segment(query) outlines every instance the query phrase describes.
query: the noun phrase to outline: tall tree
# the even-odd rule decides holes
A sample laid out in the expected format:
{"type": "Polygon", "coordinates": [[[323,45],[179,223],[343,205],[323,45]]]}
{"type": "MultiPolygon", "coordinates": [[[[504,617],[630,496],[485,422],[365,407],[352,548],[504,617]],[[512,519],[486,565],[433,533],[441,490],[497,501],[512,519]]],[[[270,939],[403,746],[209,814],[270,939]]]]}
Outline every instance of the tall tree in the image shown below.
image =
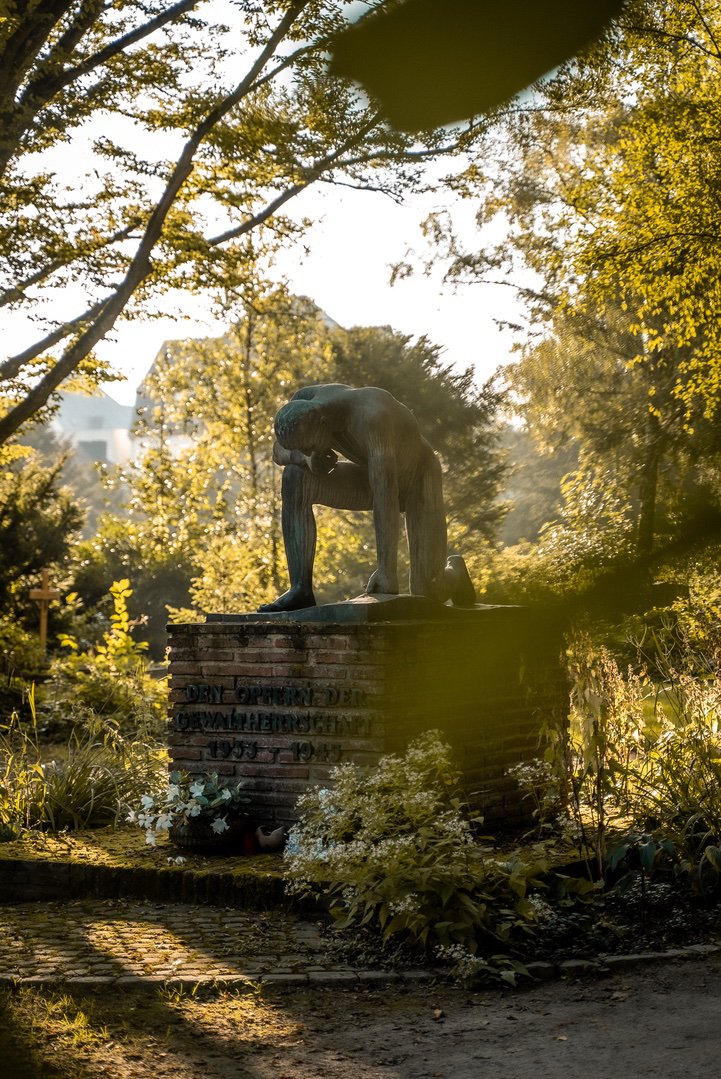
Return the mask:
{"type": "Polygon", "coordinates": [[[716,195],[721,167],[717,132],[721,105],[721,6],[717,0],[632,0],[619,21],[617,31],[602,45],[561,70],[527,102],[520,102],[503,117],[503,153],[473,161],[460,185],[463,192],[479,200],[479,220],[483,225],[501,215],[510,226],[502,246],[477,252],[465,250],[437,219],[428,226],[433,239],[444,243],[452,276],[471,279],[505,274],[508,281],[520,265],[534,274],[524,289],[534,336],[512,376],[531,429],[557,446],[570,437],[577,438],[584,465],[566,491],[579,506],[584,474],[588,482],[587,513],[602,490],[626,491],[624,519],[634,530],[637,553],[649,554],[657,531],[679,519],[679,500],[671,496],[692,476],[689,466],[719,449],[713,423],[721,401],[719,310],[721,269],[721,219],[716,195]]]}
{"type": "Polygon", "coordinates": [[[66,487],[61,486],[61,473],[65,462],[62,457],[51,466],[44,465],[39,454],[28,447],[13,446],[0,448],[0,608],[4,611],[23,611],[32,606],[27,598],[32,576],[36,578],[44,567],[64,566],[72,541],[77,538],[83,519],[82,509],[66,487]]]}
{"type": "MultiPolygon", "coordinates": [[[[721,403],[719,371],[721,336],[717,314],[721,295],[721,210],[717,196],[721,166],[717,133],[721,104],[721,6],[717,0],[631,0],[612,39],[564,69],[529,103],[506,114],[504,132],[512,150],[490,167],[478,158],[466,175],[467,190],[482,194],[481,221],[503,213],[512,222],[507,254],[517,253],[539,276],[534,317],[567,306],[594,318],[621,307],[636,338],[633,362],[675,367],[674,392],[685,404],[690,427],[699,411],[712,418],[721,403]]],[[[454,265],[457,272],[510,265],[499,250],[474,257],[464,252],[454,265]]]]}
{"type": "Polygon", "coordinates": [[[338,330],[333,337],[335,370],[338,381],[356,385],[375,385],[387,390],[414,412],[424,435],[442,459],[444,466],[444,492],[452,531],[458,540],[469,534],[485,539],[492,538],[502,513],[496,499],[503,470],[498,444],[497,412],[501,396],[490,384],[480,387],[475,383],[473,368],[458,372],[441,360],[442,349],[424,337],[415,339],[387,327],[356,327],[349,330],[338,330]]]}
{"type": "Polygon", "coordinates": [[[472,122],[452,131],[427,131],[419,139],[394,132],[381,120],[374,104],[326,69],[329,40],[345,23],[343,0],[246,0],[220,5],[209,0],[130,0],[121,4],[95,0],[14,4],[0,23],[0,237],[6,256],[0,280],[0,304],[29,312],[27,345],[0,364],[0,442],[6,441],[75,370],[97,371],[92,350],[121,317],[154,305],[168,288],[213,289],[237,272],[243,257],[242,238],[268,229],[289,238],[300,228],[281,212],[290,201],[315,182],[377,188],[397,196],[418,181],[425,160],[469,146],[480,126],[472,122]],[[84,298],[78,311],[68,311],[69,286],[84,298]],[[40,319],[39,337],[30,336],[40,319]]]}
{"type": "MultiPolygon", "coordinates": [[[[691,437],[686,429],[684,404],[675,394],[676,367],[652,355],[644,363],[633,362],[639,345],[635,334],[628,329],[629,319],[621,312],[612,320],[609,312],[593,326],[587,317],[557,316],[549,335],[522,350],[522,359],[505,370],[518,410],[541,447],[548,453],[574,448],[579,460],[565,483],[566,499],[581,500],[575,512],[585,531],[603,532],[616,544],[620,539],[617,506],[624,506],[621,530],[629,547],[643,558],[651,553],[657,533],[669,535],[683,511],[683,495],[698,487],[699,478],[696,466],[702,445],[708,448],[711,435],[691,437]],[[604,519],[603,508],[612,489],[614,513],[604,519]],[[603,497],[594,501],[593,490],[603,497]]],[[[567,517],[572,505],[565,505],[567,517]]]]}

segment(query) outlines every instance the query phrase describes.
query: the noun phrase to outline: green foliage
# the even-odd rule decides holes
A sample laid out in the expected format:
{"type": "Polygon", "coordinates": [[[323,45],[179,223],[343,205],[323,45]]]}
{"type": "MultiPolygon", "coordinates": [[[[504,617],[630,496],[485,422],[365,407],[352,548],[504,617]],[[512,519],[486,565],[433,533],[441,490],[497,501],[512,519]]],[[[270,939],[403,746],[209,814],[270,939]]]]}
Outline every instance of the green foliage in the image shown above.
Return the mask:
{"type": "Polygon", "coordinates": [[[367,776],[354,766],[344,765],[332,770],[333,789],[311,791],[299,799],[300,820],[290,833],[285,855],[290,890],[327,897],[331,911],[343,927],[370,925],[381,930],[386,940],[397,934],[431,950],[458,944],[469,953],[512,942],[529,929],[535,910],[526,896],[542,867],[511,858],[504,861],[476,843],[458,791],[458,773],[438,732],[429,732],[409,746],[404,756],[385,756],[367,776]]]}
{"type": "Polygon", "coordinates": [[[699,652],[687,647],[676,620],[673,640],[653,635],[654,651],[650,657],[639,651],[636,667],[622,674],[612,653],[588,635],[576,634],[569,652],[572,693],[571,725],[567,737],[559,736],[546,753],[551,764],[568,779],[570,813],[580,851],[593,862],[600,878],[623,861],[635,861],[633,868],[651,876],[659,859],[703,889],[709,880],[716,886],[716,850],[721,842],[721,696],[716,649],[713,666],[704,672],[699,666],[699,652]]]}
{"type": "MultiPolygon", "coordinates": [[[[189,601],[190,580],[197,570],[190,547],[181,536],[165,528],[161,519],[154,530],[151,524],[131,519],[123,512],[122,516],[102,514],[94,537],[75,545],[71,567],[74,587],[88,612],[96,611],[102,616],[105,609],[108,590],[113,581],[128,578],[134,582],[133,595],[127,599],[133,622],[141,625],[152,656],[155,660],[164,658],[166,644],[165,627],[167,621],[166,606],[186,606],[189,601]]],[[[86,638],[89,646],[98,635],[91,625],[79,629],[75,636],[86,638]]]]}
{"type": "Polygon", "coordinates": [[[504,485],[500,493],[500,500],[509,508],[499,530],[498,539],[507,547],[537,540],[541,529],[547,522],[557,519],[561,509],[561,480],[578,465],[578,450],[575,445],[557,446],[551,451],[542,449],[527,427],[519,427],[508,424],[500,432],[500,443],[507,469],[504,485]]]}
{"type": "Polygon", "coordinates": [[[0,606],[6,611],[22,612],[34,607],[27,596],[31,577],[36,577],[43,568],[62,564],[66,561],[70,545],[80,528],[83,518],[82,510],[67,489],[59,485],[63,459],[50,466],[43,465],[36,451],[14,444],[0,448],[0,606]]]}
{"type": "Polygon", "coordinates": [[[503,372],[516,398],[517,406],[541,452],[552,454],[575,451],[576,461],[561,482],[561,505],[544,530],[545,545],[579,548],[576,560],[627,551],[649,554],[655,543],[675,537],[681,524],[698,512],[699,504],[713,499],[708,475],[718,471],[716,435],[699,417],[691,432],[684,407],[675,392],[679,364],[670,358],[638,357],[639,345],[627,319],[611,309],[602,320],[563,311],[550,321],[549,335],[524,347],[521,360],[503,372]]]}
{"type": "MultiPolygon", "coordinates": [[[[467,251],[441,215],[426,225],[434,256],[445,258],[450,276],[462,281],[502,279],[518,286],[527,308],[519,361],[503,370],[513,405],[542,452],[554,457],[576,451],[577,463],[567,469],[559,507],[546,515],[539,552],[552,579],[557,566],[586,569],[631,552],[645,558],[663,543],[676,540],[701,509],[718,511],[719,441],[715,414],[721,400],[718,356],[721,343],[715,311],[720,265],[718,187],[721,159],[714,135],[718,116],[721,12],[717,0],[630,0],[614,33],[536,87],[533,98],[499,114],[497,148],[475,155],[457,188],[476,202],[478,225],[503,221],[503,241],[491,249],[483,232],[480,252],[467,251]]],[[[520,528],[509,542],[536,538],[520,528]]]]}
{"type": "Polygon", "coordinates": [[[656,839],[652,834],[631,831],[624,836],[622,842],[609,852],[607,861],[609,873],[613,874],[625,867],[626,871],[615,886],[618,891],[624,891],[630,888],[637,876],[640,881],[642,906],[646,904],[647,886],[658,869],[677,863],[676,849],[674,843],[667,839],[656,839]]]}
{"type": "Polygon", "coordinates": [[[127,820],[144,829],[147,845],[155,846],[158,835],[180,825],[187,825],[193,821],[207,821],[214,834],[221,835],[228,830],[227,816],[235,814],[247,807],[250,798],[242,784],[230,785],[220,779],[217,773],[205,775],[190,775],[186,772],[174,771],[170,773],[166,789],[160,792],[144,793],[140,798],[133,801],[127,820]]]}
{"type": "Polygon", "coordinates": [[[166,769],[166,753],[159,746],[147,742],[126,740],[113,723],[88,720],[83,728],[74,731],[62,756],[48,762],[44,757],[32,695],[30,724],[22,723],[16,714],[0,727],[0,836],[9,840],[25,830],[62,831],[117,823],[126,805],[138,799],[143,791],[158,788],[166,769]]]}
{"type": "Polygon", "coordinates": [[[15,618],[0,618],[0,712],[6,714],[12,711],[24,712],[26,704],[26,691],[28,683],[44,666],[45,657],[41,648],[38,635],[30,633],[21,627],[15,618]]]}
{"type": "MultiPolygon", "coordinates": [[[[131,633],[132,623],[128,614],[127,601],[132,594],[128,579],[113,582],[110,591],[113,603],[110,628],[103,634],[101,642],[83,649],[71,635],[61,635],[60,642],[68,650],[68,654],[54,656],[50,668],[50,681],[45,700],[45,710],[52,716],[83,721],[86,713],[97,716],[112,717],[126,730],[159,732],[166,716],[167,680],[151,678],[146,655],[147,643],[134,640],[131,633]]],[[[71,594],[67,599],[71,604],[76,597],[71,594]]]]}
{"type": "Polygon", "coordinates": [[[0,675],[8,681],[16,676],[22,678],[35,673],[41,668],[44,658],[37,634],[29,633],[12,618],[0,618],[0,675]]]}

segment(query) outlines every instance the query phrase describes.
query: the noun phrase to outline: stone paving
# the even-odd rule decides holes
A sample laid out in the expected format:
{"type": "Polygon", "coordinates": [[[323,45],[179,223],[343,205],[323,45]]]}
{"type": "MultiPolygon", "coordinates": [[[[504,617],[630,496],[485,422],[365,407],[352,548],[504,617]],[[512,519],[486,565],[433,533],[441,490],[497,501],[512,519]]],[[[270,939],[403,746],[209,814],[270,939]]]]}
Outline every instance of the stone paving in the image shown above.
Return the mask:
{"type": "MultiPolygon", "coordinates": [[[[211,984],[220,988],[273,984],[294,986],[328,984],[333,985],[383,984],[395,981],[417,982],[434,978],[433,970],[386,970],[348,965],[337,959],[321,925],[286,912],[258,912],[212,906],[93,899],[68,902],[37,902],[0,906],[0,986],[66,985],[91,987],[112,984],[127,988],[182,987],[211,984]]],[[[669,951],[610,956],[595,960],[568,959],[557,964],[528,962],[528,973],[537,981],[610,973],[652,962],[704,957],[721,952],[717,944],[697,944],[669,951]]]]}
{"type": "Polygon", "coordinates": [[[166,984],[213,983],[227,985],[278,982],[289,984],[411,980],[426,976],[423,971],[392,972],[358,969],[340,963],[329,951],[319,925],[277,910],[263,913],[205,906],[165,905],[137,902],[89,900],[66,903],[29,903],[0,907],[0,985],[30,985],[64,983],[78,985],[116,983],[121,986],[166,984]]]}

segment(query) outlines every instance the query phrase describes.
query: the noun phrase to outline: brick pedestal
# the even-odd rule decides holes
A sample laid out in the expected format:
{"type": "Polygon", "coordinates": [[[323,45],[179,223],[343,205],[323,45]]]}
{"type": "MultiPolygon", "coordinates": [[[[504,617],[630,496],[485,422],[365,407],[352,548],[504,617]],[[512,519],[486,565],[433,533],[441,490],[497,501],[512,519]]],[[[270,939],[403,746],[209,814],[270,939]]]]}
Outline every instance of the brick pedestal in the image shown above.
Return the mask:
{"type": "Polygon", "coordinates": [[[170,625],[171,713],[169,743],[173,767],[243,779],[252,797],[252,813],[261,823],[292,822],[296,797],[310,786],[327,784],[331,766],[344,760],[372,766],[384,752],[402,752],[409,741],[425,730],[438,727],[455,750],[469,801],[484,815],[487,827],[516,826],[528,819],[530,807],[506,773],[510,766],[539,755],[539,739],[543,726],[565,714],[565,684],[559,663],[560,637],[557,627],[528,609],[491,607],[462,612],[401,596],[396,603],[321,607],[289,615],[210,616],[205,624],[170,625]]]}

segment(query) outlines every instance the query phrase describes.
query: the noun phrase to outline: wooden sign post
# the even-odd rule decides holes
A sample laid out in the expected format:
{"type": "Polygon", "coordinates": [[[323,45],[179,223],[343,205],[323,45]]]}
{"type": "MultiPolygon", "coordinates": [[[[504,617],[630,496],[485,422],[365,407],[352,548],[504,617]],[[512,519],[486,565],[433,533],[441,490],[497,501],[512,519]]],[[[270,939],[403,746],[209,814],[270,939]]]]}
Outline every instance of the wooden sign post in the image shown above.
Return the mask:
{"type": "Polygon", "coordinates": [[[37,602],[40,608],[40,644],[44,653],[46,649],[47,639],[48,615],[49,604],[51,600],[60,598],[60,594],[59,590],[49,587],[49,569],[43,569],[41,573],[41,587],[31,589],[29,593],[29,597],[37,602]]]}

